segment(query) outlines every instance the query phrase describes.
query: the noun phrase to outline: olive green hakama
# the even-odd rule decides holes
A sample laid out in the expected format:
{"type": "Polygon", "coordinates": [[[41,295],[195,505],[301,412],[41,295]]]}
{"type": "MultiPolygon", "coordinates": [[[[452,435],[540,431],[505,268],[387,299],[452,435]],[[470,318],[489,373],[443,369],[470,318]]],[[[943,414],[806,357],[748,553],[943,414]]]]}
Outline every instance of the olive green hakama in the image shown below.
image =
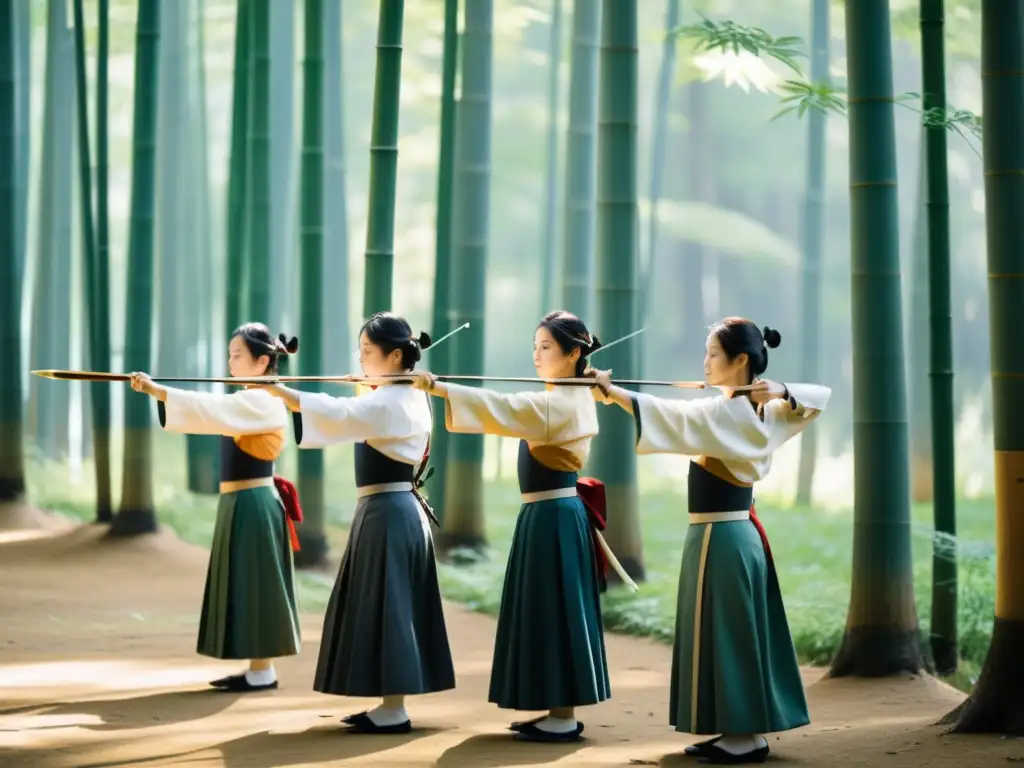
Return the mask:
{"type": "Polygon", "coordinates": [[[284,508],[274,487],[263,486],[221,495],[209,562],[197,643],[197,653],[219,659],[267,659],[295,655],[300,650],[300,627],[295,598],[293,560],[284,508]]]}

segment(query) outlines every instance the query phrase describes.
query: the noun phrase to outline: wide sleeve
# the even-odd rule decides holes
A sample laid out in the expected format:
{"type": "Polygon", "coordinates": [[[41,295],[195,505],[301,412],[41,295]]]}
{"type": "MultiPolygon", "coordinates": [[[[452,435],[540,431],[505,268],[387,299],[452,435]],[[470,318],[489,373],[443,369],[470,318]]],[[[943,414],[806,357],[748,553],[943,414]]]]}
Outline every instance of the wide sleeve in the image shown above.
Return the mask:
{"type": "Polygon", "coordinates": [[[333,397],[323,393],[300,392],[300,411],[293,415],[296,442],[302,448],[314,449],[349,442],[358,442],[373,439],[400,439],[410,437],[418,431],[402,404],[388,397],[387,391],[382,388],[360,396],[345,398],[333,397]]]}
{"type": "Polygon", "coordinates": [[[161,426],[169,431],[187,434],[239,436],[268,433],[285,428],[287,421],[287,413],[284,404],[263,390],[243,390],[229,394],[167,388],[166,402],[158,402],[158,413],[161,426]]]}
{"type": "Polygon", "coordinates": [[[786,384],[789,394],[789,400],[776,400],[769,402],[767,410],[772,416],[775,427],[785,432],[787,439],[799,433],[826,408],[831,396],[831,388],[821,385],[796,383],[798,384],[786,384]]]}
{"type": "MultiPolygon", "coordinates": [[[[746,447],[742,438],[742,422],[738,422],[729,401],[719,397],[693,401],[663,399],[644,393],[635,393],[632,397],[637,434],[636,451],[640,454],[666,453],[688,455],[708,455],[721,458],[732,457],[738,452],[744,452],[746,447]]],[[[751,410],[749,404],[743,402],[744,406],[751,410]]]]}
{"type": "Polygon", "coordinates": [[[552,427],[559,417],[559,409],[548,391],[511,394],[501,394],[486,389],[447,384],[446,410],[446,429],[452,433],[489,434],[524,439],[541,443],[550,441],[554,431],[552,427]]]}

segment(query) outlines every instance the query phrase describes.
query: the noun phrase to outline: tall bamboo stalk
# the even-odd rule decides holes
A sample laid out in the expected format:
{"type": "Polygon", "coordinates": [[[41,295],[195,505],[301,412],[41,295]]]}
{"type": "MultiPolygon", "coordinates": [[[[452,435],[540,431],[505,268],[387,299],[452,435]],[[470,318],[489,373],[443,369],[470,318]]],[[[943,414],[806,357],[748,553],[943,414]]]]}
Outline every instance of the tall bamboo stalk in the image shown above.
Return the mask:
{"type": "Polygon", "coordinates": [[[18,111],[14,0],[0,0],[0,338],[4,346],[7,361],[0,376],[0,503],[18,501],[25,493],[24,454],[22,436],[22,350],[20,326],[21,304],[21,281],[18,248],[17,215],[19,196],[26,193],[17,183],[19,144],[17,140],[18,111]]]}
{"type": "Polygon", "coordinates": [[[1024,528],[1021,524],[1021,511],[1024,506],[1020,479],[1024,474],[1024,382],[1020,355],[1022,336],[1019,318],[1024,257],[1024,143],[1020,142],[1024,129],[1024,6],[1014,0],[981,0],[983,147],[990,316],[991,375],[995,460],[996,540],[995,616],[991,644],[979,678],[969,698],[951,716],[959,715],[954,731],[979,732],[1024,736],[1024,658],[1019,650],[1024,646],[1024,528]]]}
{"type": "MultiPolygon", "coordinates": [[[[150,369],[152,361],[154,226],[156,180],[156,132],[159,80],[160,0],[140,0],[136,36],[135,95],[132,153],[132,173],[128,257],[125,357],[125,369],[143,371],[150,369]]],[[[156,532],[157,524],[152,488],[151,398],[128,392],[125,401],[125,434],[123,479],[121,504],[110,530],[112,537],[156,532]]]]}
{"type": "MultiPolygon", "coordinates": [[[[110,246],[109,225],[109,153],[108,102],[109,82],[108,78],[109,58],[109,0],[98,0],[98,39],[97,43],[95,124],[96,132],[96,266],[97,347],[93,353],[98,370],[111,370],[111,323],[109,257],[110,246]]],[[[112,408],[109,386],[101,393],[93,391],[92,396],[102,401],[105,416],[100,425],[94,425],[94,432],[106,431],[105,440],[110,441],[112,425],[112,408]]]]}
{"type": "Polygon", "coordinates": [[[18,274],[19,282],[23,280],[27,249],[29,184],[29,175],[31,151],[31,138],[32,44],[31,4],[25,0],[15,0],[13,13],[15,20],[14,24],[16,60],[17,159],[17,188],[23,191],[16,194],[16,210],[18,274]]]}
{"type": "MultiPolygon", "coordinates": [[[[303,341],[302,352],[299,362],[301,375],[312,376],[322,375],[323,328],[322,317],[322,289],[324,250],[324,84],[324,30],[326,18],[323,0],[306,0],[304,25],[305,45],[303,68],[303,101],[300,228],[301,238],[301,297],[300,334],[303,341]]],[[[296,557],[297,564],[306,567],[324,565],[328,549],[325,531],[324,481],[324,458],[322,450],[301,450],[298,457],[299,488],[303,503],[304,520],[299,530],[301,548],[296,557]]],[[[316,391],[317,385],[311,384],[304,387],[309,391],[316,391]]]]}
{"type": "MultiPolygon", "coordinates": [[[[456,169],[455,258],[452,265],[450,328],[469,322],[471,326],[449,341],[450,369],[456,374],[479,375],[484,373],[485,337],[486,269],[489,239],[491,174],[493,31],[494,0],[473,0],[465,5],[461,68],[461,97],[457,113],[456,169]]],[[[446,486],[454,492],[445,495],[444,521],[439,543],[442,550],[457,547],[482,548],[486,543],[483,509],[482,467],[484,452],[483,435],[449,435],[446,486]]]]}
{"type": "Polygon", "coordinates": [[[245,248],[248,225],[249,171],[248,127],[250,122],[250,84],[251,74],[250,53],[252,46],[252,0],[238,0],[236,19],[231,129],[227,200],[227,220],[225,274],[225,345],[233,330],[242,323],[245,303],[245,248]]]}
{"type": "Polygon", "coordinates": [[[860,0],[845,5],[849,96],[851,247],[854,396],[854,537],[851,597],[844,640],[830,672],[833,676],[851,675],[874,676],[918,671],[922,666],[914,593],[910,533],[908,436],[900,281],[896,161],[889,0],[860,0]]]}
{"type": "MultiPolygon", "coordinates": [[[[598,134],[598,212],[596,297],[599,322],[594,324],[606,340],[616,339],[634,331],[637,318],[637,272],[636,253],[638,239],[637,186],[638,76],[638,9],[636,0],[603,0],[600,60],[598,134]]],[[[635,451],[635,425],[632,417],[621,409],[600,409],[599,414],[601,440],[595,442],[590,465],[594,474],[604,480],[610,513],[606,538],[628,574],[635,580],[644,579],[644,572],[635,451]]],[[[627,342],[610,349],[600,363],[627,378],[633,378],[638,360],[638,345],[627,342]]]]}
{"type": "Polygon", "coordinates": [[[249,152],[250,175],[247,179],[251,195],[251,208],[248,223],[249,240],[247,269],[248,295],[247,320],[270,323],[271,304],[270,300],[271,278],[270,272],[273,205],[273,192],[271,188],[271,53],[270,46],[271,0],[248,0],[251,4],[252,43],[250,83],[251,110],[247,144],[249,152]]]}
{"type": "Polygon", "coordinates": [[[364,312],[366,316],[391,308],[393,274],[395,203],[398,161],[398,134],[399,124],[404,0],[392,0],[380,4],[373,114],[370,154],[370,179],[365,261],[364,312]]]}
{"type": "MultiPolygon", "coordinates": [[[[75,0],[74,7],[78,147],[82,243],[84,262],[83,291],[87,315],[87,332],[90,363],[94,370],[109,370],[100,366],[110,362],[102,357],[104,345],[99,338],[101,313],[108,311],[108,307],[101,305],[102,298],[98,281],[98,260],[94,213],[89,125],[89,106],[86,67],[84,0],[75,0]]],[[[98,382],[89,386],[89,401],[91,410],[95,480],[97,491],[96,523],[109,523],[113,518],[113,506],[110,467],[110,387],[98,382]]]]}
{"type": "Polygon", "coordinates": [[[563,308],[587,320],[593,306],[594,249],[596,218],[596,170],[599,40],[601,20],[601,0],[574,0],[567,145],[564,244],[561,283],[563,308]]]}
{"type": "MultiPolygon", "coordinates": [[[[818,381],[820,372],[822,265],[824,248],[825,216],[826,114],[820,110],[811,110],[808,116],[808,134],[806,180],[803,226],[803,284],[801,290],[801,374],[804,381],[818,381]]],[[[811,80],[816,83],[827,83],[829,79],[830,29],[830,0],[813,0],[811,19],[812,28],[811,49],[811,80]]],[[[806,506],[811,503],[818,442],[817,424],[812,424],[802,432],[796,500],[797,504],[806,506]]]]}
{"type": "Polygon", "coordinates": [[[541,261],[542,266],[540,304],[540,316],[553,309],[551,297],[555,294],[558,277],[556,254],[556,214],[558,203],[558,140],[559,96],[562,38],[562,0],[552,0],[552,15],[550,29],[547,106],[548,118],[548,128],[546,158],[546,179],[542,220],[541,261]]]}
{"type": "MultiPolygon", "coordinates": [[[[458,61],[458,20],[459,0],[445,0],[439,159],[438,165],[435,240],[435,266],[432,333],[444,335],[449,329],[450,296],[453,256],[453,225],[456,119],[455,93],[458,61]]],[[[445,469],[448,456],[448,436],[443,408],[434,408],[431,441],[431,462],[438,469],[429,482],[428,489],[431,502],[443,525],[447,490],[445,469]]],[[[430,367],[438,371],[448,370],[450,366],[449,345],[444,344],[431,351],[430,367]]]]}

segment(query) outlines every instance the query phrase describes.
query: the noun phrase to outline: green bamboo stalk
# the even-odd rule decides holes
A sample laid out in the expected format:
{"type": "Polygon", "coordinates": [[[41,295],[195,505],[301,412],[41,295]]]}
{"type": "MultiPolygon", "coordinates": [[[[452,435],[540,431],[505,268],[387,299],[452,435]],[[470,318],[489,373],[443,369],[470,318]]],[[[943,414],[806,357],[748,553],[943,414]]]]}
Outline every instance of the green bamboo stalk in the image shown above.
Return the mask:
{"type": "MultiPolygon", "coordinates": [[[[205,0],[195,0],[193,7],[196,11],[195,27],[196,39],[194,64],[195,74],[191,91],[194,97],[194,106],[191,110],[193,131],[190,156],[195,194],[185,198],[192,203],[194,217],[198,224],[196,229],[194,263],[197,270],[197,305],[195,309],[199,329],[196,335],[197,342],[205,343],[205,355],[195,361],[200,376],[212,376],[214,371],[213,358],[217,336],[213,331],[213,313],[215,269],[213,255],[207,126],[205,59],[205,0]]],[[[187,435],[186,439],[188,456],[188,487],[191,492],[213,495],[219,492],[219,435],[187,435]]]]}
{"type": "MultiPolygon", "coordinates": [[[[125,356],[125,370],[149,370],[152,363],[154,228],[156,181],[156,129],[159,92],[160,0],[140,0],[137,20],[132,171],[128,257],[125,356]]],[[[121,505],[110,529],[111,537],[155,532],[158,528],[152,488],[152,446],[151,441],[152,405],[151,398],[127,392],[125,402],[124,464],[121,505]]]]}
{"type": "Polygon", "coordinates": [[[296,147],[293,125],[296,110],[295,87],[295,3],[272,0],[270,7],[271,18],[270,33],[270,76],[271,82],[270,143],[274,149],[270,161],[272,210],[276,212],[271,221],[271,252],[269,268],[272,289],[269,300],[270,312],[266,321],[273,327],[294,328],[297,321],[295,299],[298,294],[295,264],[299,259],[295,246],[297,233],[296,218],[298,214],[297,198],[296,147]]]}
{"type": "MultiPolygon", "coordinates": [[[[452,226],[453,222],[456,119],[455,91],[458,61],[458,0],[445,0],[439,159],[438,168],[435,237],[435,266],[432,333],[441,334],[449,330],[450,293],[453,256],[452,226]]],[[[429,497],[439,520],[443,525],[447,490],[445,469],[448,456],[448,436],[443,408],[434,408],[431,441],[431,464],[437,468],[428,484],[429,497]]],[[[449,370],[450,365],[449,344],[444,344],[431,351],[430,367],[439,371],[449,370]]]]}
{"type": "Polygon", "coordinates": [[[564,250],[562,256],[562,307],[585,320],[589,317],[592,305],[596,216],[596,134],[598,99],[598,60],[601,8],[600,0],[574,0],[567,146],[564,250]]]}
{"type": "MultiPolygon", "coordinates": [[[[338,371],[349,370],[351,363],[349,252],[349,230],[347,210],[343,78],[342,0],[326,0],[325,8],[324,51],[324,143],[326,162],[324,186],[325,230],[325,254],[322,298],[323,315],[322,338],[329,338],[333,341],[322,350],[322,363],[325,370],[338,371]]],[[[351,395],[351,389],[342,385],[328,385],[324,389],[337,396],[351,395]]]]}
{"type": "MultiPolygon", "coordinates": [[[[821,110],[811,110],[808,116],[807,172],[803,227],[803,284],[801,290],[801,373],[803,381],[818,381],[820,372],[822,309],[821,302],[825,223],[826,113],[821,110]]],[[[830,31],[830,0],[813,0],[811,19],[812,28],[810,72],[812,83],[829,82],[830,31]]],[[[807,506],[811,504],[818,443],[818,428],[812,423],[801,435],[801,442],[796,499],[798,505],[807,506]]]]}
{"type": "Polygon", "coordinates": [[[658,231],[658,204],[663,188],[668,120],[671,102],[672,82],[675,70],[677,40],[671,32],[679,26],[680,12],[680,0],[668,0],[665,17],[665,34],[662,46],[662,55],[659,71],[652,125],[650,179],[649,192],[650,214],[648,223],[647,254],[642,282],[641,310],[645,321],[650,307],[649,300],[653,283],[658,231]]]}
{"type": "MultiPolygon", "coordinates": [[[[494,0],[474,0],[465,4],[461,68],[461,98],[458,105],[455,167],[456,171],[455,256],[451,266],[452,274],[449,328],[468,322],[472,325],[448,342],[450,370],[460,375],[480,375],[484,373],[486,277],[489,234],[491,171],[493,28],[494,0]]],[[[444,521],[439,543],[442,550],[463,547],[482,550],[486,543],[483,503],[482,467],[484,452],[483,435],[449,435],[445,482],[447,488],[459,491],[445,495],[444,521]]]]}
{"type": "Polygon", "coordinates": [[[364,316],[391,309],[393,273],[395,203],[398,161],[398,146],[404,0],[391,0],[381,3],[378,24],[377,52],[370,154],[370,174],[365,262],[364,316]]]}
{"type": "Polygon", "coordinates": [[[14,2],[16,62],[17,158],[17,186],[23,193],[16,195],[17,209],[16,225],[17,234],[18,281],[23,281],[25,263],[27,256],[29,177],[31,150],[31,120],[32,60],[31,49],[32,27],[30,2],[14,2]]]}
{"type": "MultiPolygon", "coordinates": [[[[34,286],[31,359],[34,368],[70,364],[70,303],[71,219],[73,203],[71,193],[74,131],[71,112],[74,102],[73,37],[68,27],[67,4],[64,0],[50,0],[47,4],[47,42],[39,226],[34,286]]],[[[48,387],[47,382],[33,380],[30,385],[29,432],[31,439],[44,456],[56,461],[64,460],[68,455],[69,387],[48,387]]]]}
{"type": "Polygon", "coordinates": [[[195,190],[189,189],[188,162],[191,142],[188,133],[187,33],[188,23],[188,0],[167,4],[161,16],[160,79],[157,131],[157,216],[155,221],[157,238],[158,336],[156,371],[185,371],[186,351],[194,341],[193,322],[197,308],[185,305],[186,297],[190,306],[194,303],[196,278],[191,261],[193,249],[184,245],[196,226],[189,213],[185,195],[194,196],[195,190]]]}
{"type": "MultiPolygon", "coordinates": [[[[648,223],[647,254],[640,281],[641,289],[639,308],[641,325],[646,325],[652,302],[651,298],[656,270],[656,260],[658,237],[658,205],[663,189],[669,114],[671,108],[672,80],[675,72],[676,50],[676,39],[672,32],[679,26],[680,10],[679,0],[668,0],[665,17],[665,28],[652,123],[650,179],[649,193],[650,215],[648,223]]],[[[637,350],[637,371],[642,374],[645,370],[645,343],[639,342],[637,350]]]]}
{"type": "Polygon", "coordinates": [[[1024,736],[1024,659],[1019,652],[1024,643],[1024,531],[1020,524],[1020,478],[1024,473],[1024,370],[1021,363],[1021,337],[1019,315],[1022,299],[1020,275],[1024,274],[1024,228],[1020,227],[1024,207],[1024,144],[1020,139],[1024,129],[1024,7],[1014,0],[981,0],[981,36],[982,110],[985,121],[983,140],[990,317],[991,377],[995,459],[996,538],[996,596],[992,640],[982,672],[968,700],[950,716],[956,720],[955,732],[980,732],[1024,736]]]}
{"type": "Polygon", "coordinates": [[[910,532],[908,437],[898,229],[896,156],[889,6],[888,0],[863,0],[845,5],[849,99],[852,306],[854,393],[854,541],[851,597],[844,640],[830,672],[834,676],[875,676],[922,669],[918,622],[914,598],[910,532]]]}
{"type": "Polygon", "coordinates": [[[550,29],[548,81],[548,126],[546,164],[546,182],[542,221],[541,262],[542,266],[540,308],[541,316],[552,310],[552,299],[558,278],[558,264],[556,258],[556,214],[558,203],[558,141],[559,95],[562,43],[562,0],[552,0],[552,15],[550,29]]]}
{"type": "MultiPolygon", "coordinates": [[[[638,72],[638,10],[636,0],[603,0],[602,14],[599,86],[597,192],[597,250],[595,287],[599,334],[609,341],[634,331],[637,315],[637,274],[636,253],[638,233],[637,188],[638,72]]],[[[601,440],[595,442],[591,458],[591,471],[605,483],[609,511],[606,539],[627,572],[636,582],[644,578],[633,418],[619,409],[600,409],[599,414],[601,440]]],[[[610,349],[600,363],[627,378],[633,378],[638,358],[638,344],[626,343],[610,349]]]]}
{"type": "Polygon", "coordinates": [[[252,100],[247,142],[251,175],[248,180],[251,196],[251,209],[248,224],[249,245],[247,270],[249,299],[247,314],[249,319],[270,323],[271,253],[271,219],[274,214],[271,172],[271,99],[270,0],[249,0],[253,6],[251,11],[252,37],[250,96],[252,100]]]}
{"type": "Polygon", "coordinates": [[[23,497],[25,490],[22,407],[22,377],[20,320],[21,310],[21,286],[18,247],[17,214],[20,196],[25,196],[25,189],[17,184],[18,151],[24,151],[17,141],[18,110],[17,55],[15,37],[14,0],[0,0],[0,300],[0,333],[7,361],[0,376],[0,503],[16,502],[23,497]]]}
{"type": "Polygon", "coordinates": [[[244,301],[245,252],[249,190],[248,127],[250,120],[250,53],[252,45],[252,0],[238,0],[236,20],[232,114],[227,209],[225,300],[225,344],[233,331],[242,323],[244,301]]]}
{"type": "MultiPolygon", "coordinates": [[[[324,248],[324,83],[324,30],[327,20],[324,0],[306,0],[304,24],[305,46],[303,69],[303,99],[300,226],[301,242],[301,274],[300,333],[303,343],[299,365],[302,376],[322,376],[323,329],[322,314],[322,291],[324,248]]],[[[296,554],[296,564],[301,567],[317,567],[326,564],[328,549],[325,528],[324,460],[323,450],[301,450],[298,456],[298,483],[304,511],[304,520],[298,531],[301,548],[296,554]]],[[[316,385],[311,383],[303,387],[308,391],[316,391],[316,385]]]]}
{"type": "MultiPolygon", "coordinates": [[[[934,521],[931,636],[932,657],[938,674],[951,675],[958,666],[957,621],[956,506],[951,294],[949,202],[946,128],[936,126],[925,129],[927,163],[928,259],[928,290],[930,321],[930,368],[934,469],[933,473],[934,521]]],[[[944,23],[943,0],[921,0],[922,81],[924,110],[946,110],[944,23]]]]}
{"type": "Polygon", "coordinates": [[[910,308],[910,316],[905,333],[905,342],[908,346],[907,364],[910,392],[929,392],[929,396],[912,399],[909,405],[911,476],[912,499],[916,503],[931,503],[933,499],[933,449],[929,371],[929,345],[912,342],[913,330],[927,327],[929,322],[928,245],[927,176],[927,162],[925,129],[922,124],[918,149],[919,161],[913,227],[909,257],[910,280],[905,290],[905,302],[910,308]]]}
{"type": "MultiPolygon", "coordinates": [[[[96,74],[96,255],[96,319],[97,325],[96,346],[92,353],[98,370],[111,370],[111,326],[109,260],[110,243],[109,230],[109,132],[108,128],[109,0],[98,0],[98,30],[96,74]]],[[[109,464],[105,470],[96,469],[106,477],[108,502],[113,510],[110,447],[112,424],[112,408],[110,387],[92,391],[92,397],[100,402],[98,423],[94,424],[94,439],[105,443],[104,460],[109,464]]],[[[97,449],[95,460],[100,463],[102,453],[97,449]]],[[[98,498],[103,498],[98,487],[98,498]]]]}
{"type": "MultiPolygon", "coordinates": [[[[88,111],[89,107],[86,68],[84,0],[75,0],[74,5],[76,81],[79,173],[82,239],[82,251],[84,258],[83,296],[86,308],[88,348],[91,367],[95,370],[108,370],[98,366],[108,361],[100,359],[103,345],[98,337],[100,326],[99,314],[106,309],[98,304],[101,298],[98,288],[98,258],[92,197],[93,191],[88,111]]],[[[110,470],[110,437],[109,387],[94,382],[89,388],[89,402],[91,411],[94,467],[97,492],[96,523],[109,523],[113,517],[113,506],[110,470]]]]}

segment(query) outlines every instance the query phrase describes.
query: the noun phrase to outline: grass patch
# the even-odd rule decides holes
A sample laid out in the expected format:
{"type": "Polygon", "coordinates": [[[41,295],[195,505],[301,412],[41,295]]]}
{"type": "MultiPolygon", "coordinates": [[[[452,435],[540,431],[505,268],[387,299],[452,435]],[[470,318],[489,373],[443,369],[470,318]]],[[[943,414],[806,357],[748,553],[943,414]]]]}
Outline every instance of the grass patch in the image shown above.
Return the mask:
{"type": "MultiPolygon", "coordinates": [[[[829,664],[841,643],[849,597],[852,551],[853,517],[851,509],[826,510],[786,507],[761,494],[758,509],[769,533],[795,645],[802,663],[829,664]]],[[[674,632],[675,606],[680,559],[687,530],[685,500],[669,491],[643,493],[641,503],[646,579],[637,595],[613,588],[602,600],[607,629],[671,643],[674,632]]],[[[961,500],[958,507],[959,547],[959,638],[962,661],[960,670],[946,681],[965,691],[970,689],[985,657],[991,636],[994,610],[994,514],[991,500],[961,500]]],[[[519,507],[518,489],[513,481],[488,481],[485,487],[486,519],[490,549],[483,558],[467,553],[456,553],[459,564],[442,563],[438,568],[444,597],[491,616],[498,611],[507,555],[519,507]]],[[[158,431],[154,437],[161,462],[154,479],[154,494],[160,521],[187,542],[206,547],[212,538],[217,498],[190,494],[185,489],[184,439],[158,431]]],[[[29,482],[34,504],[84,520],[93,519],[92,469],[87,465],[77,472],[33,458],[29,462],[29,482]]],[[[327,486],[329,533],[337,558],[354,502],[350,449],[328,450],[324,477],[327,486]]],[[[912,532],[916,599],[926,653],[931,596],[932,546],[931,508],[927,504],[914,506],[912,532]]],[[[334,575],[302,571],[296,579],[301,610],[325,610],[334,575]]],[[[294,478],[293,449],[284,456],[279,471],[294,478]]]]}

